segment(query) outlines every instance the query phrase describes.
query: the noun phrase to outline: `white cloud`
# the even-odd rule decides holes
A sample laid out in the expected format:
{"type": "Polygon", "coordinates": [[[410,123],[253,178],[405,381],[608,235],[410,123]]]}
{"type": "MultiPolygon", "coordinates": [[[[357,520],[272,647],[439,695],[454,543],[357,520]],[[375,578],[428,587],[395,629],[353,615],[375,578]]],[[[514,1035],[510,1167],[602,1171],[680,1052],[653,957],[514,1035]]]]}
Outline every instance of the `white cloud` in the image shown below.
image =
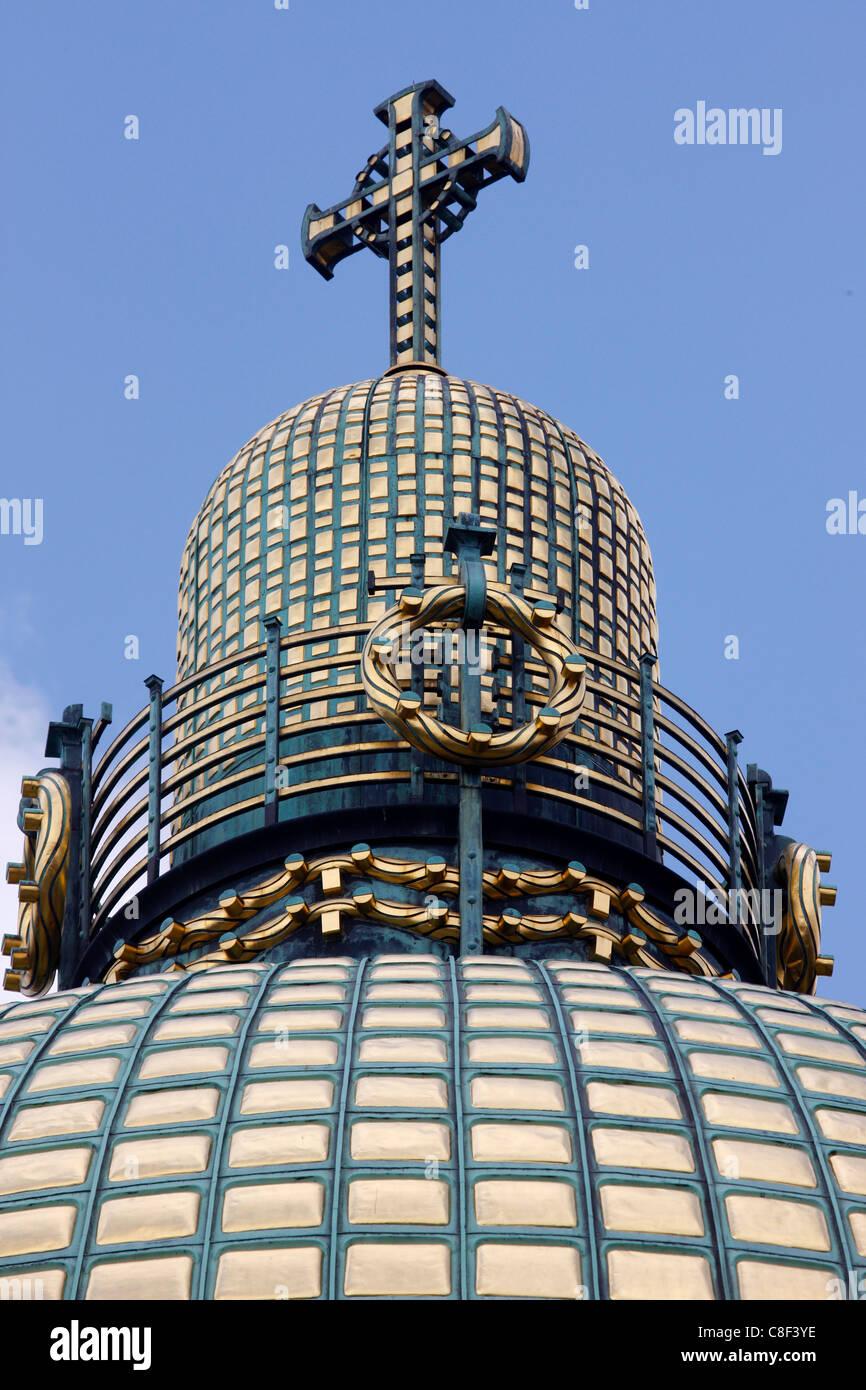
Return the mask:
{"type": "MultiPolygon", "coordinates": [[[[21,779],[48,764],[43,753],[50,715],[47,698],[41,688],[18,681],[7,667],[0,663],[0,934],[14,933],[17,925],[17,897],[15,889],[4,882],[6,862],[21,860],[23,843],[17,820],[21,779]]],[[[0,990],[0,1004],[22,998],[0,990]]],[[[9,966],[5,956],[0,963],[3,970],[9,966]]]]}

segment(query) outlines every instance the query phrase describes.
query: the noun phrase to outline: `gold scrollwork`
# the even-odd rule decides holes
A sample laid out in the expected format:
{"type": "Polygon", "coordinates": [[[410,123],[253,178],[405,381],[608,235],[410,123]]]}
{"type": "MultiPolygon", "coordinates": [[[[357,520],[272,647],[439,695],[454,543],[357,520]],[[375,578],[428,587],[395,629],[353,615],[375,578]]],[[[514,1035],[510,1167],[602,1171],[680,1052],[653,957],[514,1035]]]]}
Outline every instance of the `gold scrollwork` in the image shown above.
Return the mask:
{"type": "MultiPolygon", "coordinates": [[[[459,896],[459,871],[436,856],[420,862],[377,855],[368,845],[360,844],[345,854],[327,856],[307,863],[301,855],[290,855],[281,871],[248,891],[223,893],[216,908],[182,923],[170,921],[158,933],[136,945],[129,943],[119,946],[105,979],[110,983],[124,978],[135,968],[210,945],[214,948],[185,968],[196,971],[221,963],[250,961],[289,938],[305,924],[319,923],[324,939],[339,939],[349,920],[374,922],[458,945],[461,919],[442,899],[459,896]],[[299,897],[289,897],[278,916],[243,935],[232,931],[264,908],[315,882],[320,887],[321,899],[310,904],[299,897]],[[345,878],[357,877],[425,892],[425,901],[416,905],[381,897],[364,884],[350,892],[345,878]]],[[[701,938],[693,931],[679,932],[645,904],[643,890],[633,883],[620,890],[590,874],[574,860],[558,870],[530,870],[507,864],[483,874],[484,900],[503,902],[502,910],[483,915],[483,941],[488,950],[534,941],[568,938],[585,940],[589,959],[610,962],[614,952],[631,964],[672,969],[709,977],[719,973],[701,951],[701,938]],[[570,909],[560,914],[528,914],[508,906],[508,900],[564,892],[585,895],[585,912],[570,909]],[[623,918],[622,928],[611,916],[623,918]]]]}
{"type": "Polygon", "coordinates": [[[555,609],[534,604],[496,584],[487,585],[485,616],[488,620],[520,635],[534,648],[547,668],[550,684],[547,706],[538,711],[533,721],[518,728],[495,733],[482,724],[466,731],[446,724],[423,709],[421,696],[400,686],[390,665],[397,640],[408,630],[410,634],[429,624],[441,624],[458,619],[463,609],[466,588],[460,585],[439,585],[420,592],[405,591],[400,601],[372,629],[363,648],[361,675],[370,706],[403,738],[418,750],[464,765],[492,767],[526,762],[550,750],[572,726],[582,709],[586,691],[586,664],[571,640],[554,626],[555,609]]]}
{"type": "Polygon", "coordinates": [[[819,854],[804,843],[789,843],[778,861],[777,874],[785,887],[782,920],[777,945],[777,977],[780,988],[805,994],[814,993],[818,976],[832,974],[833,960],[820,954],[822,906],[835,903],[836,890],[831,884],[821,885],[821,870],[830,867],[830,854],[819,854]]]}
{"type": "Polygon", "coordinates": [[[7,864],[7,881],[18,886],[19,909],[17,935],[4,937],[3,953],[11,957],[11,968],[5,972],[4,985],[7,990],[33,996],[45,993],[53,981],[59,961],[61,933],[65,907],[68,866],[71,804],[69,784],[60,772],[48,770],[35,778],[23,778],[21,817],[25,834],[23,862],[7,864]]]}

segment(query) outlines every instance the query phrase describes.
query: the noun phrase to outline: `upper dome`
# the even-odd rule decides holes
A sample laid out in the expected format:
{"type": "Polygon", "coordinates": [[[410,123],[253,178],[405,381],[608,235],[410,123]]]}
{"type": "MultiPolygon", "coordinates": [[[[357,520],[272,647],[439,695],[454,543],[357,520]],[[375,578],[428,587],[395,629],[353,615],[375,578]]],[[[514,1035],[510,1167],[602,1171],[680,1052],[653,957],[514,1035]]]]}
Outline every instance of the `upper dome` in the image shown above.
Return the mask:
{"type": "Polygon", "coordinates": [[[617,480],[580,437],[541,410],[508,394],[433,370],[395,369],[377,379],[337,388],[290,409],[255,435],[217,477],[189,532],[180,573],[178,660],[180,677],[260,640],[262,619],[280,613],[290,632],[345,627],[348,633],[378,619],[394,600],[394,591],[411,581],[411,555],[426,552],[425,582],[453,575],[455,560],[443,551],[443,535],[456,513],[473,510],[498,534],[495,552],[487,563],[491,578],[506,583],[512,563],[526,563],[526,588],[532,598],[561,591],[564,622],[579,645],[631,665],[656,642],[655,590],[650,555],[640,520],[617,480]],[[377,580],[373,597],[367,591],[370,570],[377,580]]]}

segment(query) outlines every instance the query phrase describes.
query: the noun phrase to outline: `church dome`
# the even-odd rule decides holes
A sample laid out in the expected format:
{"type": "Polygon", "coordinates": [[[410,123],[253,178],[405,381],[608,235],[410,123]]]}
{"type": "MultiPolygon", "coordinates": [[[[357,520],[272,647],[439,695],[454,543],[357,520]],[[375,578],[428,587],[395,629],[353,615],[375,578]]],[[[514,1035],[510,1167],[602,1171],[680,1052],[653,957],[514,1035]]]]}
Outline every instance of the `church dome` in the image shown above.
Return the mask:
{"type": "Polygon", "coordinates": [[[382,954],[363,960],[333,956],[141,976],[122,984],[74,990],[3,1010],[0,1020],[0,1090],[6,1103],[0,1178],[0,1255],[5,1280],[46,1298],[400,1298],[822,1299],[846,1297],[848,1273],[866,1265],[866,1012],[849,1006],[728,980],[691,979],[656,970],[614,969],[577,960],[382,954]]]}
{"type": "Polygon", "coordinates": [[[596,454],[571,430],[540,409],[506,393],[431,369],[393,369],[378,378],[328,391],[287,411],[256,434],[221,472],[192,524],[182,559],[179,594],[178,678],[259,642],[264,618],[279,613],[289,632],[332,633],[342,652],[361,651],[364,626],[380,618],[412,575],[411,556],[425,552],[424,583],[446,581],[455,574],[455,559],[442,551],[447,526],[460,512],[475,512],[496,534],[496,550],[486,563],[490,579],[506,584],[512,564],[526,564],[525,587],[530,598],[560,595],[573,641],[603,656],[635,667],[642,653],[657,648],[656,599],[650,552],[638,515],[619,484],[596,454]]]}

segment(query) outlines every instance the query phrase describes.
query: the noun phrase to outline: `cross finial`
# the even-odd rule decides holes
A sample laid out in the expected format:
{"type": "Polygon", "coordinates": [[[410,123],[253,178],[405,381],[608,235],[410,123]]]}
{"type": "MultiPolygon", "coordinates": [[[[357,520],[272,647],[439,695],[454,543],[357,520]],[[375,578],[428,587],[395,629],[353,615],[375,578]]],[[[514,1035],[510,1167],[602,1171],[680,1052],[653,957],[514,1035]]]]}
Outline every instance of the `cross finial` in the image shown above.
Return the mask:
{"type": "Polygon", "coordinates": [[[440,365],[439,285],[439,247],[459,227],[476,204],[478,191],[508,174],[522,183],[529,164],[529,143],[523,127],[501,106],[490,126],[462,142],[440,125],[441,114],[455,103],[453,97],[438,83],[431,80],[408,87],[375,108],[375,114],[389,127],[389,142],[366,162],[349,197],[323,212],[313,203],[306,210],[303,225],[304,257],[328,280],[338,262],[366,246],[390,263],[390,331],[391,365],[440,365]]]}

